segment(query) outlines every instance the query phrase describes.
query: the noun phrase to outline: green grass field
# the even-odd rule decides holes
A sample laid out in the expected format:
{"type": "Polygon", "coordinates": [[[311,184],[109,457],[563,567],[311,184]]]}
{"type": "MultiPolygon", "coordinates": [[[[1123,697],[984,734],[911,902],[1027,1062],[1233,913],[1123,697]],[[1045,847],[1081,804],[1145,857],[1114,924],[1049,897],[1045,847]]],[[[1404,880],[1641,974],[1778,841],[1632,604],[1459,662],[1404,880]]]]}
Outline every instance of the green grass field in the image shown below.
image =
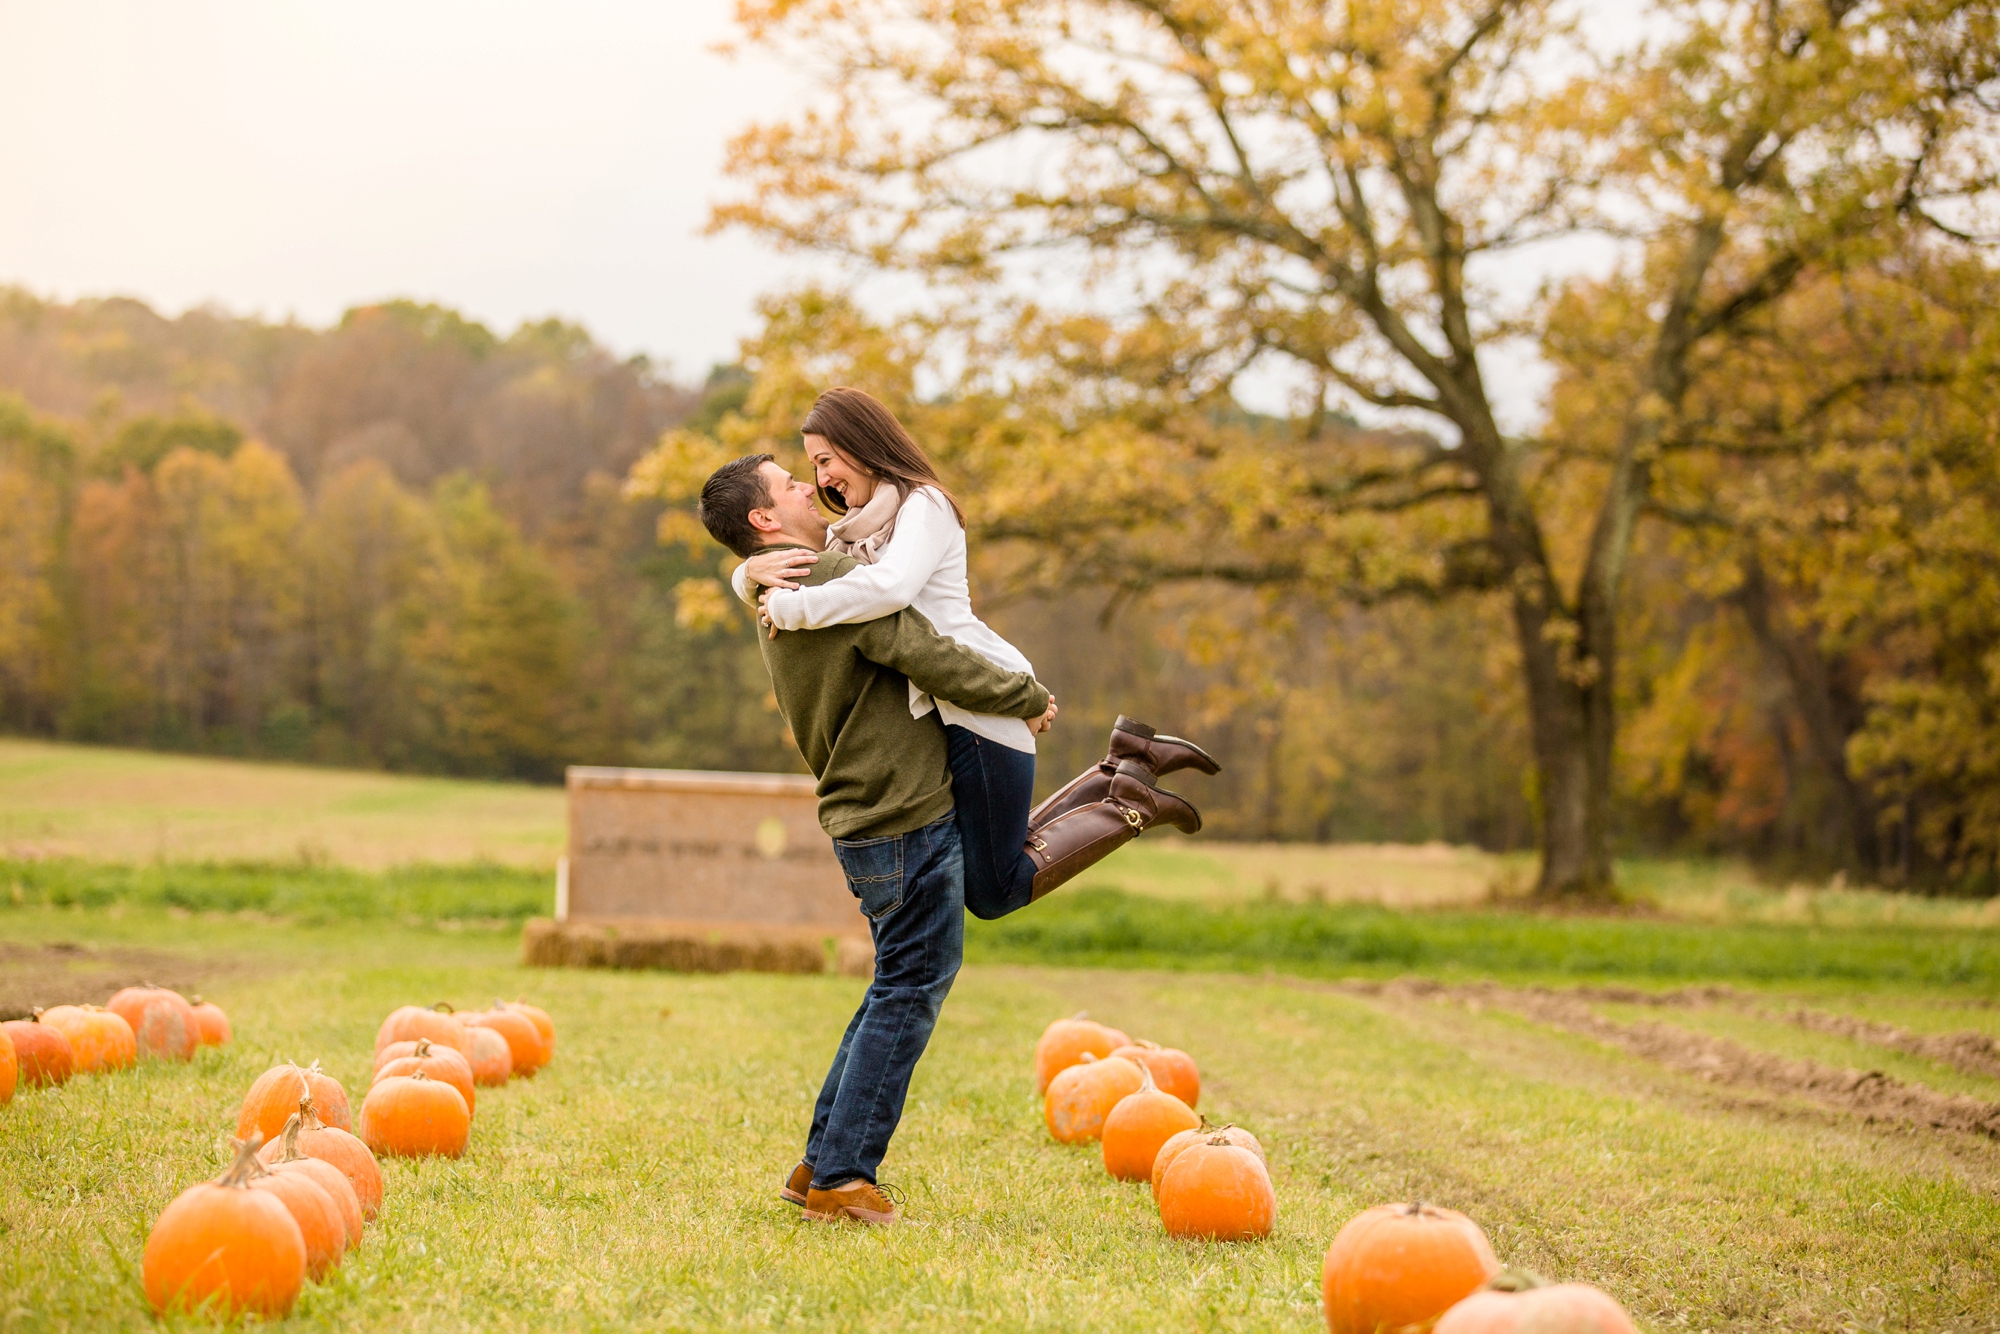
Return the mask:
{"type": "Polygon", "coordinates": [[[967,957],[883,1173],[909,1193],[908,1226],[888,1233],[808,1224],[773,1194],[800,1149],[816,1085],[863,984],[850,978],[524,970],[517,962],[519,923],[549,908],[545,865],[493,851],[525,789],[424,780],[297,770],[240,809],[226,791],[251,765],[5,743],[0,756],[0,1010],[92,999],[142,977],[211,996],[231,1011],[237,1042],[196,1060],[20,1093],[0,1114],[0,1331],[159,1329],[139,1292],[138,1259],[150,1221],[180,1189],[215,1172],[243,1090],[273,1061],[319,1059],[359,1100],[377,1024],[394,1005],[524,996],[547,1007],[561,1031],[555,1062],[534,1081],[482,1092],[471,1152],[460,1161],[387,1165],[387,1208],[340,1272],[307,1292],[284,1328],[360,1330],[1317,1330],[1319,1257],[1343,1220],[1372,1203],[1418,1197],[1468,1210],[1509,1262],[1606,1287],[1650,1330],[1989,1330],[2000,1328],[2000,926],[1989,904],[1917,901],[1839,887],[1765,887],[1732,866],[1641,861],[1624,868],[1637,907],[1614,916],[1545,915],[1511,903],[1512,864],[1455,849],[1283,849],[1141,842],[1081,886],[998,923],[970,923],[967,957]],[[1269,1148],[1280,1218],[1267,1242],[1222,1247],[1166,1240],[1145,1189],[1111,1182],[1093,1152],[1054,1145],[1042,1127],[1029,1054],[1047,1021],[1079,1010],[1194,1054],[1204,1070],[1203,1112],[1250,1127],[1269,1148]],[[143,847],[142,829],[172,793],[214,819],[201,850],[143,847]],[[112,777],[155,766],[153,797],[119,786],[95,809],[92,769],[112,777]],[[310,856],[286,841],[301,820],[322,832],[310,856]],[[73,847],[47,830],[88,826],[105,836],[73,847]],[[24,816],[11,797],[55,792],[24,816]]]}

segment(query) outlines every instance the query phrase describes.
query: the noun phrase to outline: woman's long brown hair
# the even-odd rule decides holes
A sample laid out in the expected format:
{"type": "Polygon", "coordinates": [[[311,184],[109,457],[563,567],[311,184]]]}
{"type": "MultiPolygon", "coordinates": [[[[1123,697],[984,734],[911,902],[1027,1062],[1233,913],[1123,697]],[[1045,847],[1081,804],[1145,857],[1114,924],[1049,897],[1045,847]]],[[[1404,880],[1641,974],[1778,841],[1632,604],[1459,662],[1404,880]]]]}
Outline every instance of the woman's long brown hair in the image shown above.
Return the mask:
{"type": "MultiPolygon", "coordinates": [[[[943,494],[963,528],[965,521],[962,508],[940,480],[926,453],[885,405],[861,389],[837,386],[820,394],[799,429],[802,434],[821,435],[845,459],[876,477],[894,484],[904,497],[924,486],[935,487],[943,494]]],[[[820,486],[817,493],[822,504],[836,514],[846,514],[848,507],[838,494],[820,486]]]]}

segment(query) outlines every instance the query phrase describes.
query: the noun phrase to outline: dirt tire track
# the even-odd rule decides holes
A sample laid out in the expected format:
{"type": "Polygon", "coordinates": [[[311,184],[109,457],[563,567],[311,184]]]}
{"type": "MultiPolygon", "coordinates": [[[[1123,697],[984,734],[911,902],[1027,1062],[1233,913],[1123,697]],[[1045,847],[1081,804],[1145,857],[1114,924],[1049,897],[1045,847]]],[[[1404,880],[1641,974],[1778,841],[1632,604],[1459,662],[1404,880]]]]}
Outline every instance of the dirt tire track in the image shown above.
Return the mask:
{"type": "Polygon", "coordinates": [[[2000,1105],[1963,1095],[1946,1095],[1919,1084],[1907,1084],[1879,1071],[1858,1071],[1753,1050],[1729,1039],[1701,1034],[1660,1022],[1624,1024],[1603,1018],[1590,1009],[1591,1000],[1605,1001],[1607,988],[1582,988],[1566,992],[1543,988],[1508,988],[1492,983],[1448,985],[1420,978],[1386,982],[1348,981],[1338,985],[1342,991],[1394,1001],[1456,1002],[1502,1009],[1561,1030],[1615,1045],[1633,1054],[1703,1079],[1807,1097],[1873,1121],[1897,1122],[2000,1139],[2000,1105]]]}

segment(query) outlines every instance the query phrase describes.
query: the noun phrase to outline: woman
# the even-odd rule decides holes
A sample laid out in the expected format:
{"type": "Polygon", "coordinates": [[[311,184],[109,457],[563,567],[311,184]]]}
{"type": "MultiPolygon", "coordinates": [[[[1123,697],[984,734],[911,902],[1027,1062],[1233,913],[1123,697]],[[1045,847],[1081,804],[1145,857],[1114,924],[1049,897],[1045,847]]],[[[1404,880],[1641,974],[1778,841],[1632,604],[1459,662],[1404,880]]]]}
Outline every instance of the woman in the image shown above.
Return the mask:
{"type": "MultiPolygon", "coordinates": [[[[736,593],[748,602],[756,585],[761,617],[772,633],[868,621],[912,606],[944,634],[1007,671],[1033,672],[1025,656],[975,615],[969,598],[964,512],[938,479],[930,460],[885,405],[859,389],[833,388],[820,395],[800,429],[822,504],[840,517],[829,530],[828,547],[851,555],[863,567],[809,589],[796,584],[818,558],[795,548],[752,556],[731,576],[736,593]]],[[[1199,814],[1181,798],[1156,787],[1157,775],[1191,767],[1213,775],[1219,766],[1199,747],[1120,716],[1106,758],[1031,810],[1037,734],[1054,723],[1055,705],[1038,723],[974,714],[912,689],[911,710],[919,716],[936,708],[947,735],[957,823],[964,855],[966,908],[990,920],[1027,905],[1154,822],[1172,823],[1192,834],[1200,828],[1199,814]]]]}

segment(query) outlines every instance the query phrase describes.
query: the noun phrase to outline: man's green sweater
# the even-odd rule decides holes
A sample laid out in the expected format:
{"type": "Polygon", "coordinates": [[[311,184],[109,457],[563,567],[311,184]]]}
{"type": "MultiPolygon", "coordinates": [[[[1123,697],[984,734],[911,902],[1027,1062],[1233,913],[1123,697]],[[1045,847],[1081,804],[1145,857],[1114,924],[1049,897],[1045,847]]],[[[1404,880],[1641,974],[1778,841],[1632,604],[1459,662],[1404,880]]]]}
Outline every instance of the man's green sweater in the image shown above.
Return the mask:
{"type": "MultiPolygon", "coordinates": [[[[973,712],[1036,719],[1047,709],[1049,694],[1030,674],[1006,672],[936,630],[921,613],[908,608],[869,622],[759,636],[781,712],[817,781],[819,821],[830,836],[846,840],[909,833],[941,818],[953,809],[945,734],[935,711],[920,718],[910,714],[909,684],[973,712]]],[[[811,587],[841,576],[858,565],[850,556],[826,551],[800,583],[811,587]]]]}

